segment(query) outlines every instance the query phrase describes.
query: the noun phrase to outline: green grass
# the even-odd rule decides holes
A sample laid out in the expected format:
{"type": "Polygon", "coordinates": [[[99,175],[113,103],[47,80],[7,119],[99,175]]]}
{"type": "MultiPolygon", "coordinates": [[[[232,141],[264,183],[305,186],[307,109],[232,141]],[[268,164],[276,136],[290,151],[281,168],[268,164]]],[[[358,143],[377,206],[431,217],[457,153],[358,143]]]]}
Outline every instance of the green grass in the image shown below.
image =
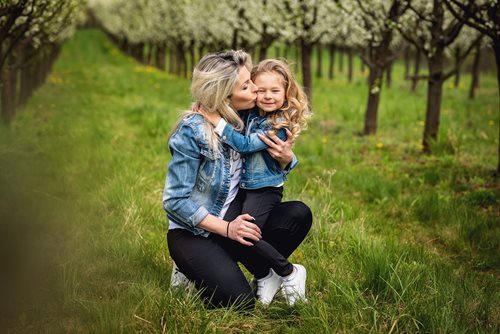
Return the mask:
{"type": "Polygon", "coordinates": [[[434,155],[420,153],[425,109],[425,84],[412,94],[402,76],[402,66],[395,66],[393,88],[383,88],[377,136],[361,137],[367,89],[365,75],[356,70],[352,85],[339,75],[334,81],[314,79],[314,117],[294,148],[301,163],[290,176],[285,189],[285,198],[305,201],[314,213],[313,229],[291,259],[305,265],[308,270],[308,304],[292,308],[279,299],[268,308],[258,306],[251,315],[228,310],[206,310],[196,294],[176,294],[168,288],[171,265],[166,241],[167,223],[160,203],[169,156],[166,139],[179,113],[190,105],[189,81],[137,64],[117,51],[97,30],[80,31],[67,43],[48,81],[18,113],[12,124],[0,127],[0,233],[1,275],[0,328],[38,332],[125,332],[216,333],[430,332],[435,333],[498,332],[500,325],[500,223],[500,183],[490,175],[496,165],[498,141],[498,97],[494,74],[483,75],[476,100],[467,100],[468,75],[457,90],[446,82],[438,143],[433,143],[434,155]]]}

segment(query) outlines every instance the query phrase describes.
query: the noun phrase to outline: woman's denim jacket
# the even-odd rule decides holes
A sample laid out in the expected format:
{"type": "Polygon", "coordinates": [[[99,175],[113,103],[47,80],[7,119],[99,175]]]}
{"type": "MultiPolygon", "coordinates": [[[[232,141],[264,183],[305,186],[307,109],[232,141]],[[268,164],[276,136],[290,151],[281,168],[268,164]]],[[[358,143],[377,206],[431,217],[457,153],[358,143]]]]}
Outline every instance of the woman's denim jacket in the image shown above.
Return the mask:
{"type": "Polygon", "coordinates": [[[168,169],[163,196],[163,206],[169,220],[179,227],[189,230],[196,235],[208,236],[210,232],[196,227],[209,213],[215,216],[219,215],[228,195],[231,180],[230,171],[230,149],[228,145],[221,143],[219,147],[219,152],[216,156],[209,148],[206,140],[204,127],[205,121],[202,115],[194,114],[183,119],[169,139],[169,146],[172,156],[168,169]]]}
{"type": "MultiPolygon", "coordinates": [[[[265,132],[273,128],[266,117],[259,116],[259,109],[252,109],[246,121],[245,130],[245,135],[234,130],[232,126],[226,123],[222,132],[221,137],[224,142],[243,155],[242,160],[243,164],[240,185],[241,188],[248,189],[255,189],[272,186],[277,186],[283,184],[289,171],[298,163],[295,157],[289,167],[283,170],[280,165],[267,151],[268,146],[258,137],[257,133],[265,134],[265,132]]],[[[285,129],[281,128],[276,131],[276,135],[284,142],[287,138],[285,129]]]]}

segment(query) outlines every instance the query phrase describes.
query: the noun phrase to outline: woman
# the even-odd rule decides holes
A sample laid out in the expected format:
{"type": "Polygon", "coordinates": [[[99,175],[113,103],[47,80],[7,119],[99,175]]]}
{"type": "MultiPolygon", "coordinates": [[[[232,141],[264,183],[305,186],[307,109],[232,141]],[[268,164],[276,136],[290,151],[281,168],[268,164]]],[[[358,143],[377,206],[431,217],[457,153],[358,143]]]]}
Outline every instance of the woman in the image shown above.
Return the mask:
{"type": "MultiPolygon", "coordinates": [[[[172,156],[168,171],[163,199],[163,205],[169,220],[168,245],[171,256],[180,269],[201,291],[201,296],[215,306],[242,306],[253,307],[255,301],[252,290],[237,263],[241,262],[257,279],[258,287],[257,294],[264,299],[271,299],[283,283],[272,274],[268,261],[253,250],[254,244],[263,238],[286,258],[295,250],[305,237],[312,223],[312,215],[308,207],[300,202],[284,202],[274,208],[262,230],[254,223],[250,215],[241,212],[242,199],[238,197],[238,183],[242,172],[240,155],[221,142],[213,126],[199,113],[187,112],[181,118],[169,140],[169,145],[172,156]]],[[[237,130],[243,130],[243,122],[235,110],[247,110],[255,106],[257,88],[250,79],[251,58],[244,51],[230,51],[225,53],[211,54],[203,57],[193,73],[191,92],[196,101],[208,112],[216,112],[237,130]]],[[[269,145],[269,152],[286,170],[296,165],[289,141],[283,142],[274,136],[269,136],[273,141],[264,137],[260,138],[269,145]]],[[[293,276],[290,300],[305,299],[304,293],[299,286],[305,284],[305,272],[303,277],[299,275],[293,276]]]]}

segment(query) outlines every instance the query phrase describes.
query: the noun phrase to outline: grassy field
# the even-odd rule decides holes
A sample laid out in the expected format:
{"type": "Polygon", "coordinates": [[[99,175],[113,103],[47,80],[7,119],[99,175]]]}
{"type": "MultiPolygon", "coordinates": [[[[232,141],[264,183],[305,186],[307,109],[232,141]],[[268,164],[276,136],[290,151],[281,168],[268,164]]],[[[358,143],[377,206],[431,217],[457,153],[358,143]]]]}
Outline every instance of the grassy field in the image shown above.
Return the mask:
{"type": "Polygon", "coordinates": [[[467,100],[468,76],[463,75],[461,87],[445,86],[439,142],[433,144],[433,156],[420,154],[425,108],[425,84],[413,95],[402,78],[402,67],[395,67],[393,88],[382,90],[378,136],[364,137],[357,135],[362,128],[367,90],[365,76],[356,71],[354,83],[348,85],[343,78],[315,81],[314,117],[294,148],[301,162],[286,184],[285,198],[302,200],[310,206],[314,215],[313,228],[304,243],[292,256],[292,261],[304,264],[308,270],[308,304],[291,308],[279,299],[267,309],[259,305],[251,315],[228,310],[207,310],[194,294],[176,294],[168,288],[171,266],[165,237],[168,226],[160,203],[169,156],[166,139],[179,113],[190,104],[189,81],[139,65],[118,52],[99,31],[80,31],[67,43],[46,84],[33,97],[9,126],[0,126],[0,261],[0,328],[23,332],[52,332],[285,333],[393,333],[416,332],[443,333],[498,333],[500,326],[500,182],[491,175],[496,166],[498,142],[498,97],[494,74],[483,75],[476,100],[467,100]]]}

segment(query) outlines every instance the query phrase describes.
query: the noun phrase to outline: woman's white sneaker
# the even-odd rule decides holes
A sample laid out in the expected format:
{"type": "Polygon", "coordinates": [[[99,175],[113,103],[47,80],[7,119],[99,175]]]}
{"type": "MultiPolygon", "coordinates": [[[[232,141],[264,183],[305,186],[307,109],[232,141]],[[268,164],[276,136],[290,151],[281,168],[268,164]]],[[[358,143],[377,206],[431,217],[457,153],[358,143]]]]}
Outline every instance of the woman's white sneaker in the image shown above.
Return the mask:
{"type": "Polygon", "coordinates": [[[289,305],[294,305],[297,301],[308,302],[305,295],[306,285],[306,277],[307,275],[305,267],[299,264],[293,264],[294,269],[292,273],[282,279],[282,283],[284,295],[286,300],[289,305]]]}
{"type": "Polygon", "coordinates": [[[174,261],[173,264],[170,284],[173,289],[181,289],[187,290],[189,286],[189,281],[187,277],[181,272],[175,263],[174,261]]]}
{"type": "Polygon", "coordinates": [[[257,280],[257,297],[260,302],[265,305],[269,305],[273,301],[274,297],[281,287],[282,282],[282,278],[278,275],[270,268],[269,274],[265,277],[257,280]]]}

